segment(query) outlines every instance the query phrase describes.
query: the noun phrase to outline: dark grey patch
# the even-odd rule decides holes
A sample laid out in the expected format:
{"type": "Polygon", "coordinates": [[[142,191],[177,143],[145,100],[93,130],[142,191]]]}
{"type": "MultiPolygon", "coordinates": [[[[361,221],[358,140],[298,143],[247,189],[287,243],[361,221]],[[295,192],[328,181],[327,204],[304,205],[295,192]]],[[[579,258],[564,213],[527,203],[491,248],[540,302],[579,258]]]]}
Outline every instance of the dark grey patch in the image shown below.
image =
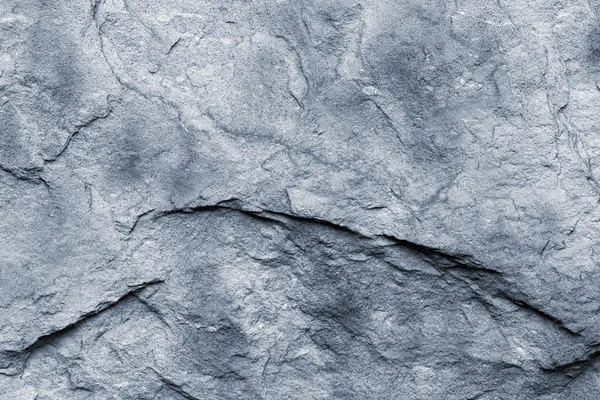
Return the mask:
{"type": "Polygon", "coordinates": [[[436,65],[436,60],[430,60],[434,56],[425,44],[416,42],[409,42],[393,34],[387,34],[379,37],[368,54],[373,55],[368,58],[375,84],[386,88],[394,97],[405,105],[413,120],[422,119],[433,116],[442,111],[435,93],[426,89],[427,85],[435,86],[438,90],[445,90],[444,88],[452,78],[443,70],[438,72],[430,69],[436,65]]]}
{"type": "Polygon", "coordinates": [[[24,140],[28,137],[22,133],[22,129],[16,117],[16,110],[12,109],[11,104],[6,104],[0,108],[0,136],[2,143],[0,150],[0,165],[5,168],[13,168],[17,167],[26,168],[31,165],[31,161],[27,154],[29,151],[24,140]]]}
{"type": "Polygon", "coordinates": [[[81,72],[79,71],[77,54],[78,48],[77,44],[71,41],[69,34],[65,34],[64,29],[60,26],[52,23],[60,15],[50,8],[41,8],[43,16],[32,26],[29,39],[31,44],[29,48],[31,67],[29,74],[25,76],[25,82],[31,85],[36,85],[40,87],[50,95],[50,100],[55,103],[62,114],[67,114],[79,105],[80,93],[82,85],[81,72]]]}
{"type": "Polygon", "coordinates": [[[597,22],[596,25],[592,29],[588,37],[588,46],[589,44],[588,53],[588,60],[592,69],[595,71],[600,71],[600,22],[597,22]]]}
{"type": "Polygon", "coordinates": [[[140,131],[146,128],[143,122],[143,118],[133,120],[129,120],[118,133],[116,144],[114,147],[114,152],[111,158],[113,162],[113,173],[124,183],[132,184],[141,181],[146,171],[144,165],[146,161],[144,151],[147,145],[140,131]]]}

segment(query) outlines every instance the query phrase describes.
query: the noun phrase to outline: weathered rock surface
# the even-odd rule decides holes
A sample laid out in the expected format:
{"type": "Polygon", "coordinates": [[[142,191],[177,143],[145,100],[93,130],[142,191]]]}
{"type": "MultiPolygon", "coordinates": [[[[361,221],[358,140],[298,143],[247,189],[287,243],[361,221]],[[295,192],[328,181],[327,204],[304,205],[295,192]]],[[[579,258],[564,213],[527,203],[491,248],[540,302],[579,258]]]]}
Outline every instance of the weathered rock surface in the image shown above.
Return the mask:
{"type": "Polygon", "coordinates": [[[0,399],[600,399],[600,43],[600,2],[595,0],[403,1],[286,1],[2,0],[0,8],[0,399]]]}

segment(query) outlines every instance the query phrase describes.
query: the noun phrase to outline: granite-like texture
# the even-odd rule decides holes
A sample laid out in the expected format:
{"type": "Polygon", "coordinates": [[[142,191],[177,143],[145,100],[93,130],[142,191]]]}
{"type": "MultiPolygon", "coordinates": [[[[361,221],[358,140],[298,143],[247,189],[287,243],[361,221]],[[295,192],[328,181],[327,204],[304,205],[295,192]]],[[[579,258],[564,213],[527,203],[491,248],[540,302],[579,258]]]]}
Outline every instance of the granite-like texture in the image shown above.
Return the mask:
{"type": "Polygon", "coordinates": [[[0,11],[0,400],[103,399],[599,399],[600,389],[600,1],[278,0],[205,1],[201,0],[1,0],[0,11]]]}

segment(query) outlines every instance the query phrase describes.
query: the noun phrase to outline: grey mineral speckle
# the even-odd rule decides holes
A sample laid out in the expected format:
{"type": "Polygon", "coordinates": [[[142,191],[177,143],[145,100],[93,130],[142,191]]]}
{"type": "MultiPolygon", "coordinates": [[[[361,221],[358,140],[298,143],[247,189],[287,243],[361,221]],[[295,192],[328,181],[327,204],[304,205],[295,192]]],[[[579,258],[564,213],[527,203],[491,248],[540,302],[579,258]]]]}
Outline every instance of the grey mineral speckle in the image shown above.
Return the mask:
{"type": "Polygon", "coordinates": [[[0,400],[358,399],[523,400],[600,399],[600,2],[596,0],[456,0],[269,0],[217,1],[195,0],[0,0],[0,400]]]}

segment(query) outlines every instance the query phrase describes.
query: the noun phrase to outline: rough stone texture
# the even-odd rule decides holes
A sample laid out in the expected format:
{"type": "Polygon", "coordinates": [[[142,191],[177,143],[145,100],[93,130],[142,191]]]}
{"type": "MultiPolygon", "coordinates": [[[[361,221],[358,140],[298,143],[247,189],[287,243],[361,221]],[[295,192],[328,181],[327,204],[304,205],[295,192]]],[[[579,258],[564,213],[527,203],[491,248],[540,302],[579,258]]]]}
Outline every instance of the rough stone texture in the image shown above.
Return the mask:
{"type": "Polygon", "coordinates": [[[0,13],[0,400],[88,399],[600,399],[600,0],[479,0],[330,0],[171,0],[1,0],[0,13]]]}

